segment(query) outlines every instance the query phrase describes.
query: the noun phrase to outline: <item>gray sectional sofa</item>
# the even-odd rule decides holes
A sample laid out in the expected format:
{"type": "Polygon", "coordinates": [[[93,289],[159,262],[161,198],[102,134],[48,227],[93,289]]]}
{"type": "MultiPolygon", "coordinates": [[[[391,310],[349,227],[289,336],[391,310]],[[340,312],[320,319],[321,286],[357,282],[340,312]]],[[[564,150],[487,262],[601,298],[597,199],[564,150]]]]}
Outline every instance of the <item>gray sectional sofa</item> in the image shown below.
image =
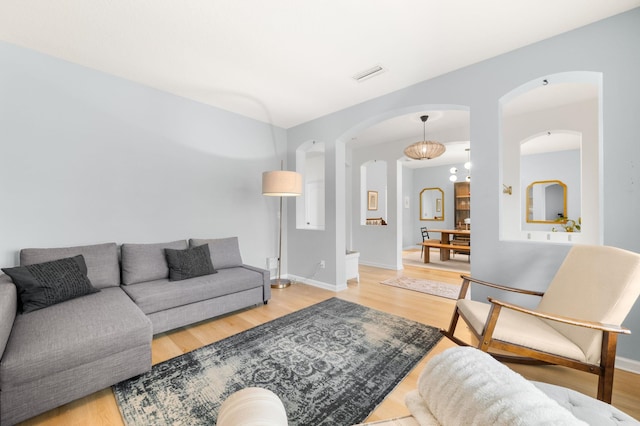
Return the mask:
{"type": "MultiPolygon", "coordinates": [[[[20,252],[20,268],[4,268],[15,277],[25,273],[42,276],[42,266],[64,261],[81,256],[79,270],[84,265],[91,290],[80,296],[25,312],[31,307],[20,298],[26,294],[25,286],[16,286],[8,275],[0,275],[0,425],[11,425],[145,372],[151,368],[151,343],[153,335],[254,305],[267,303],[271,296],[269,271],[242,264],[237,237],[221,239],[203,239],[156,244],[124,244],[120,247],[113,243],[68,248],[24,249],[20,252]],[[184,260],[184,253],[206,253],[215,272],[188,278],[183,273],[194,268],[188,261],[170,269],[165,248],[184,260]],[[181,280],[172,280],[177,275],[181,280]]],[[[63,290],[63,297],[75,294],[76,288],[63,290]]],[[[45,275],[56,269],[44,269],[45,275]]]]}

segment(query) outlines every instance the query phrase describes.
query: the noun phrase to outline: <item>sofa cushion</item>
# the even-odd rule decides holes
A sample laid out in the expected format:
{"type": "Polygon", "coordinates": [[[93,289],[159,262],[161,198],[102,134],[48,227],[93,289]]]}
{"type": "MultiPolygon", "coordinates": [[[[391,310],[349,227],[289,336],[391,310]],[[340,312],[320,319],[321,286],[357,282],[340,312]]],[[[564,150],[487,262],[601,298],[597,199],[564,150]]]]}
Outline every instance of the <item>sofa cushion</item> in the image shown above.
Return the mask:
{"type": "Polygon", "coordinates": [[[219,269],[217,274],[198,277],[178,282],[172,282],[167,279],[146,282],[122,287],[125,291],[144,313],[148,314],[209,299],[258,287],[263,287],[263,278],[260,272],[242,267],[219,269]]]}
{"type": "Polygon", "coordinates": [[[609,404],[568,388],[541,382],[533,381],[531,383],[560,405],[573,414],[578,419],[592,425],[596,425],[639,426],[638,421],[620,410],[609,404]]]}
{"type": "Polygon", "coordinates": [[[30,248],[22,249],[20,253],[20,264],[22,266],[41,263],[79,255],[83,255],[87,268],[87,275],[93,286],[100,289],[101,288],[119,286],[120,280],[120,269],[118,259],[118,249],[116,243],[106,243],[94,245],[57,248],[30,248]]]}
{"type": "Polygon", "coordinates": [[[238,237],[228,237],[230,238],[212,239],[189,239],[189,247],[194,247],[206,244],[208,245],[213,265],[216,270],[220,269],[240,266],[243,264],[239,248],[238,237]]]}
{"type": "Polygon", "coordinates": [[[178,281],[205,275],[217,273],[213,267],[208,247],[205,243],[204,245],[199,246],[183,250],[165,249],[165,253],[169,269],[169,281],[178,281]]]}
{"type": "Polygon", "coordinates": [[[11,277],[18,290],[22,312],[27,313],[75,298],[100,291],[91,285],[91,283],[87,276],[87,267],[82,255],[42,263],[3,269],[1,270],[11,277]]]}
{"type": "Polygon", "coordinates": [[[185,239],[171,242],[150,244],[123,244],[121,248],[122,264],[122,283],[126,285],[155,280],[168,278],[169,272],[164,250],[167,248],[181,250],[188,248],[185,239]]]}
{"type": "MultiPolygon", "coordinates": [[[[583,362],[587,361],[584,354],[579,347],[558,331],[549,325],[547,321],[510,309],[502,309],[493,335],[494,339],[503,341],[512,342],[531,348],[557,354],[583,362]],[[529,333],[521,333],[525,328],[529,333]]],[[[487,303],[465,299],[459,299],[457,305],[464,317],[478,334],[482,334],[483,328],[490,311],[491,305],[487,303]]]]}
{"type": "Polygon", "coordinates": [[[0,365],[0,388],[4,392],[23,384],[105,358],[117,353],[147,344],[151,345],[152,333],[151,322],[119,287],[110,287],[96,293],[68,301],[24,315],[19,315],[15,318],[14,327],[0,365]]]}

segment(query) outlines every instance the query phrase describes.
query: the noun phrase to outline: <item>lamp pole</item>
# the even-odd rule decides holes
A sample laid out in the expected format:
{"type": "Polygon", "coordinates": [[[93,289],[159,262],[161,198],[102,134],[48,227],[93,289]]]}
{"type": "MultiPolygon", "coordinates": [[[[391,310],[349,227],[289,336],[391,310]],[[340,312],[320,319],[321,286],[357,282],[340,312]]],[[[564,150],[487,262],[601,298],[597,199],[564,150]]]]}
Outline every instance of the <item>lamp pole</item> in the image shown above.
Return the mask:
{"type": "Polygon", "coordinates": [[[298,196],[302,194],[302,175],[296,172],[282,170],[283,166],[283,162],[281,162],[281,170],[268,172],[263,172],[262,191],[263,195],[270,196],[280,196],[279,219],[278,254],[277,263],[277,278],[271,280],[271,288],[283,288],[287,287],[291,284],[290,280],[281,278],[282,248],[283,212],[283,197],[298,196]]]}

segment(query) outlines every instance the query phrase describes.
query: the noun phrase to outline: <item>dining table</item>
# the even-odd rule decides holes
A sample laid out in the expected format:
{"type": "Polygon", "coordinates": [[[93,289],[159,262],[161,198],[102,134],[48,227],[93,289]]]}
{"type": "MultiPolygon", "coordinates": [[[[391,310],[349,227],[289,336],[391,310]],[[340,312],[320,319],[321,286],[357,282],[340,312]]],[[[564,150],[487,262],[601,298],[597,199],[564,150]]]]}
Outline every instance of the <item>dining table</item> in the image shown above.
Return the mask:
{"type": "MultiPolygon", "coordinates": [[[[466,237],[467,240],[470,240],[470,229],[429,229],[428,232],[431,233],[441,233],[440,244],[445,245],[450,247],[440,247],[440,260],[445,261],[450,259],[450,252],[452,249],[453,242],[452,237],[455,236],[461,236],[466,237]]],[[[470,246],[466,246],[465,252],[470,252],[470,246]]]]}

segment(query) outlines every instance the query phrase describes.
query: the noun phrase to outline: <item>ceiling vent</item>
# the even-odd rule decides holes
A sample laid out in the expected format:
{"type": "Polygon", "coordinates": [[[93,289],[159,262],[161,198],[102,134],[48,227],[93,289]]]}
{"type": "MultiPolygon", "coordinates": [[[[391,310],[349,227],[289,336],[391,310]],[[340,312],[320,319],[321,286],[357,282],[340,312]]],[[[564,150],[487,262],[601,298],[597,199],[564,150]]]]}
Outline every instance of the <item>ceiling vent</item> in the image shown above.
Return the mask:
{"type": "Polygon", "coordinates": [[[361,82],[376,76],[384,72],[386,70],[382,67],[380,66],[376,66],[356,74],[352,78],[358,82],[361,82]]]}

